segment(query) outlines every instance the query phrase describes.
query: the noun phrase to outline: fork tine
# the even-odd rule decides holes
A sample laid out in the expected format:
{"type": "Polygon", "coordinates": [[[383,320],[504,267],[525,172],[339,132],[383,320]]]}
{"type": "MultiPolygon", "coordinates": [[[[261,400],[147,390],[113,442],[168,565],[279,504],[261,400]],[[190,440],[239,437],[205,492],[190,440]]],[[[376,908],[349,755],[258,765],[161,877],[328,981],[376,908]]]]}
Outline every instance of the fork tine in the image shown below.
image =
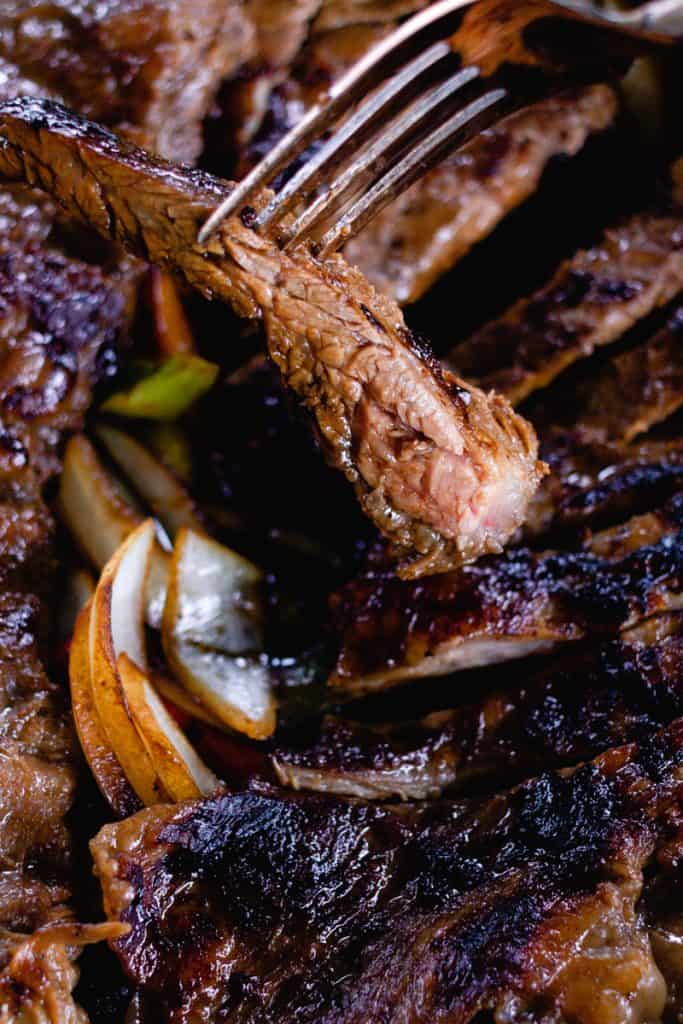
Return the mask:
{"type": "Polygon", "coordinates": [[[326,233],[314,248],[317,255],[324,257],[335,251],[367,224],[375,214],[443,158],[448,152],[457,148],[475,133],[482,130],[502,115],[497,108],[510,94],[503,88],[489,91],[449,118],[419,143],[357,200],[326,233]]]}
{"type": "Polygon", "coordinates": [[[423,32],[462,7],[469,6],[474,0],[438,0],[408,19],[397,29],[373,47],[332,86],[325,98],[313,106],[301,120],[237,186],[209,217],[198,233],[198,243],[203,245],[224,219],[244,204],[250,195],[275,177],[323,129],[340,116],[364,92],[384,61],[397,54],[406,43],[417,41],[423,32]]]}
{"type": "Polygon", "coordinates": [[[324,167],[328,169],[333,159],[339,160],[348,141],[357,139],[360,132],[369,127],[374,119],[385,114],[395,100],[411,87],[415,87],[423,74],[452,52],[447,42],[437,42],[413,60],[388,80],[386,84],[367,98],[340,126],[318,151],[300,169],[277,194],[254,221],[257,228],[264,228],[274,219],[283,215],[291,206],[299,194],[311,189],[319,172],[324,167]]]}
{"type": "Polygon", "coordinates": [[[375,166],[382,170],[382,161],[385,166],[393,148],[402,141],[406,139],[424,123],[425,119],[450,97],[476,80],[479,76],[478,68],[470,66],[462,69],[445,81],[430,88],[420,98],[386,126],[379,136],[361,150],[358,156],[345,167],[337,177],[332,179],[323,193],[310,203],[293,224],[282,231],[278,238],[281,244],[293,243],[305,231],[309,230],[324,217],[335,201],[342,199],[347,188],[353,183],[361,185],[366,181],[364,174],[375,166]]]}

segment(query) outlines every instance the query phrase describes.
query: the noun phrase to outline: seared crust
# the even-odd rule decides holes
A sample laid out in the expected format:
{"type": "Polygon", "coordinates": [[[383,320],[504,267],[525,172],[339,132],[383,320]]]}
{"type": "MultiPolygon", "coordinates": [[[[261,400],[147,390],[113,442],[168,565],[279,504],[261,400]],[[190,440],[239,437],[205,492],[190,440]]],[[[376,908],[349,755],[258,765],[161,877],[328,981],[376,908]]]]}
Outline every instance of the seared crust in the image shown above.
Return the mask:
{"type": "Polygon", "coordinates": [[[279,782],[291,787],[372,799],[424,799],[440,795],[446,789],[466,792],[471,786],[492,788],[552,768],[576,764],[622,743],[638,741],[683,713],[683,613],[671,613],[648,620],[648,628],[637,627],[602,645],[587,644],[560,656],[530,675],[523,671],[521,680],[476,702],[451,710],[436,712],[417,722],[367,725],[328,716],[312,737],[307,732],[298,743],[280,744],[272,757],[279,782]]]}
{"type": "Polygon", "coordinates": [[[322,263],[301,249],[287,255],[234,216],[205,250],[196,244],[197,225],[229,188],[223,181],[156,162],[97,127],[48,102],[18,101],[5,105],[0,123],[5,145],[0,152],[0,171],[8,177],[42,185],[70,212],[155,262],[172,263],[197,289],[231,303],[241,316],[264,316],[270,353],[286,380],[312,414],[319,439],[327,457],[353,483],[364,510],[407,559],[402,572],[409,577],[442,570],[498,550],[523,519],[529,501],[545,469],[537,460],[537,443],[532,428],[499,396],[490,396],[443,372],[407,331],[398,307],[374,291],[364,278],[338,258],[322,263]]]}
{"type": "Polygon", "coordinates": [[[330,685],[353,695],[390,686],[407,679],[446,674],[468,668],[515,659],[588,636],[613,634],[658,611],[679,607],[683,582],[683,501],[679,493],[660,513],[641,515],[624,524],[590,537],[583,550],[537,553],[521,546],[462,570],[421,581],[401,581],[382,571],[368,573],[335,595],[333,604],[341,647],[330,685]]]}
{"type": "Polygon", "coordinates": [[[600,368],[589,386],[586,381],[576,397],[583,405],[573,426],[573,431],[578,441],[584,443],[628,444],[635,438],[669,417],[683,405],[683,306],[669,318],[665,327],[646,342],[620,354],[600,368]]]}
{"type": "Polygon", "coordinates": [[[546,385],[571,364],[621,337],[632,325],[672,299],[683,287],[683,223],[680,216],[636,215],[617,228],[607,231],[597,246],[578,253],[560,267],[549,283],[529,298],[521,299],[501,318],[485,326],[466,342],[453,350],[446,361],[454,370],[478,381],[482,387],[496,387],[515,404],[546,385]]]}
{"type": "Polygon", "coordinates": [[[162,1001],[171,1024],[214,1018],[219,1010],[229,1024],[296,1020],[304,1024],[376,1024],[400,1021],[419,1024],[441,1019],[463,1024],[483,1010],[506,1018],[599,1020],[588,993],[606,992],[616,1022],[626,1024],[630,1001],[637,1000],[646,1021],[660,1018],[667,992],[650,950],[647,929],[635,912],[644,870],[657,875],[657,853],[674,835],[680,811],[683,732],[680,721],[636,746],[618,748],[567,775],[545,775],[503,796],[469,804],[438,803],[391,808],[318,795],[299,796],[271,790],[216,797],[177,808],[150,809],[125,822],[105,827],[92,845],[110,919],[130,924],[131,932],[114,944],[128,972],[150,997],[162,1001]]]}
{"type": "Polygon", "coordinates": [[[94,266],[72,259],[48,241],[54,218],[53,205],[32,193],[7,190],[0,195],[0,861],[0,1020],[75,1021],[82,1019],[69,994],[76,975],[66,940],[32,933],[71,914],[72,840],[66,820],[73,804],[80,753],[62,687],[48,679],[45,668],[48,639],[53,642],[56,569],[53,520],[43,501],[43,488],[60,469],[60,449],[65,434],[80,427],[91,398],[93,383],[112,362],[128,317],[128,286],[94,266]]]}
{"type": "Polygon", "coordinates": [[[548,432],[543,445],[543,452],[551,470],[532,500],[523,530],[524,536],[538,543],[575,537],[582,528],[601,529],[665,502],[681,489],[683,481],[683,443],[677,440],[658,442],[647,441],[626,447],[593,444],[580,445],[572,432],[560,428],[548,432]]]}

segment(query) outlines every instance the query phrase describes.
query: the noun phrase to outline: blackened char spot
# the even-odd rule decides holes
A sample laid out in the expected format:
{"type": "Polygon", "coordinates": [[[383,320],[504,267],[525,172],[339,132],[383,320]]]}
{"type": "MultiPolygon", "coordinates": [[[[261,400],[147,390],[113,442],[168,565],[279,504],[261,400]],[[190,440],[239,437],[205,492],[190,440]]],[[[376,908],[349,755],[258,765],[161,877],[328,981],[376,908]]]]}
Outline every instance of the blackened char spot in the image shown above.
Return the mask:
{"type": "Polygon", "coordinates": [[[257,214],[255,208],[247,204],[240,212],[240,218],[245,227],[249,228],[253,228],[255,224],[257,214]]]}
{"type": "Polygon", "coordinates": [[[360,306],[362,312],[371,325],[381,332],[386,333],[385,329],[381,322],[377,319],[369,308],[365,304],[361,303],[360,306]]]}

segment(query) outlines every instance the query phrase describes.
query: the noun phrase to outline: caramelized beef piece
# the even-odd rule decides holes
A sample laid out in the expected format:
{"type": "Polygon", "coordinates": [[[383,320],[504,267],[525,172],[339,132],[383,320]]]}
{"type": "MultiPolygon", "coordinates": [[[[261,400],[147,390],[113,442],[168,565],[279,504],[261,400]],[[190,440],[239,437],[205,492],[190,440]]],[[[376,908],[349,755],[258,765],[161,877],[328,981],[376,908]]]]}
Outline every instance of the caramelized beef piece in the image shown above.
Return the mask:
{"type": "Polygon", "coordinates": [[[559,428],[549,431],[544,440],[542,452],[550,467],[550,473],[543,481],[530,504],[523,531],[528,538],[536,538],[545,534],[565,533],[586,526],[599,529],[664,502],[679,489],[683,473],[683,443],[679,440],[656,442],[645,440],[625,448],[598,444],[580,445],[571,432],[559,428]]]}
{"type": "Polygon", "coordinates": [[[675,613],[648,620],[648,628],[635,627],[618,639],[599,645],[582,645],[578,651],[563,655],[521,680],[478,701],[452,710],[438,711],[417,722],[368,725],[328,716],[312,737],[305,734],[296,742],[279,746],[272,758],[279,782],[293,787],[374,799],[425,799],[457,786],[458,793],[485,782],[488,789],[552,768],[575,764],[623,743],[637,741],[681,716],[683,709],[683,614],[675,613]]]}
{"type": "Polygon", "coordinates": [[[597,348],[614,342],[637,322],[676,296],[683,287],[683,222],[679,216],[648,215],[639,215],[607,232],[597,246],[578,253],[561,267],[549,283],[529,298],[520,300],[500,319],[485,326],[466,342],[454,349],[445,362],[449,367],[478,380],[481,386],[498,388],[513,402],[518,402],[549,383],[571,364],[588,356],[597,348]]]}
{"type": "Polygon", "coordinates": [[[675,312],[663,329],[647,342],[630,349],[604,364],[590,382],[583,382],[583,387],[574,392],[575,400],[583,405],[573,425],[573,430],[580,441],[591,443],[629,443],[637,436],[672,415],[683,403],[683,307],[675,312]]]}
{"type": "Polygon", "coordinates": [[[333,596],[333,606],[341,648],[330,684],[351,695],[384,688],[408,679],[447,674],[469,668],[511,660],[544,651],[583,637],[615,634],[654,612],[680,607],[683,576],[683,499],[678,493],[660,513],[647,513],[589,538],[583,550],[536,553],[522,546],[464,569],[421,581],[402,581],[380,570],[367,573],[333,596]]]}
{"type": "Polygon", "coordinates": [[[252,31],[237,0],[203,0],[200,5],[181,0],[85,0],[79,3],[56,0],[38,5],[32,0],[5,0],[0,11],[0,57],[13,65],[43,93],[53,95],[95,119],[116,127],[160,154],[181,161],[194,161],[201,149],[201,125],[221,81],[240,65],[249,51],[252,31]]]}
{"type": "Polygon", "coordinates": [[[270,353],[287,382],[311,413],[326,458],[352,481],[364,510],[409,560],[402,567],[406,576],[434,572],[499,549],[521,521],[544,468],[536,460],[536,439],[530,427],[498,396],[485,394],[447,375],[407,332],[398,307],[378,294],[339,257],[322,263],[302,249],[288,255],[233,216],[206,250],[196,244],[197,225],[230,187],[218,180],[156,162],[105,131],[51,104],[28,100],[6,104],[0,122],[5,145],[0,154],[0,174],[51,189],[65,208],[153,261],[173,264],[195,288],[231,303],[240,315],[264,317],[270,353]]]}
{"type": "Polygon", "coordinates": [[[223,99],[231,132],[238,151],[238,177],[242,176],[298,119],[302,114],[341,73],[383,35],[393,29],[399,17],[407,16],[424,5],[425,0],[381,0],[377,2],[350,0],[301,0],[294,4],[281,0],[247,0],[245,9],[255,30],[254,53],[223,99]]]}
{"type": "Polygon", "coordinates": [[[584,1024],[660,1019],[667,989],[652,956],[647,927],[637,914],[644,870],[656,877],[659,853],[673,836],[680,818],[683,728],[680,721],[639,744],[618,748],[568,774],[546,774],[492,800],[388,807],[323,795],[296,795],[267,788],[173,807],[151,809],[102,830],[92,846],[110,920],[131,925],[131,931],[114,944],[126,970],[172,1024],[221,1018],[231,1023],[295,1021],[321,1024],[447,1021],[460,1024],[488,1011],[499,1021],[570,1020],[584,1024]]]}
{"type": "Polygon", "coordinates": [[[73,949],[115,937],[116,933],[109,924],[84,926],[73,923],[47,925],[28,939],[18,935],[4,934],[0,940],[0,960],[8,960],[8,966],[0,975],[0,1003],[3,1021],[19,1024],[87,1024],[87,1017],[73,1001],[72,992],[78,974],[73,963],[73,949]]]}
{"type": "Polygon", "coordinates": [[[482,133],[469,146],[443,162],[382,211],[344,250],[348,262],[359,267],[377,288],[403,305],[417,301],[443,273],[451,269],[474,245],[490,234],[501,220],[537,190],[542,174],[551,159],[561,154],[572,156],[582,148],[590,134],[606,129],[614,117],[616,106],[614,94],[607,86],[595,86],[581,92],[553,98],[514,115],[495,128],[482,133]]]}
{"type": "Polygon", "coordinates": [[[73,260],[55,248],[35,245],[15,246],[0,242],[0,401],[2,424],[0,466],[7,470],[0,474],[0,494],[5,495],[25,487],[30,474],[33,493],[39,493],[43,483],[59,469],[58,442],[63,433],[78,428],[90,401],[92,383],[111,360],[114,346],[127,314],[127,294],[120,282],[109,278],[98,267],[73,260]]]}

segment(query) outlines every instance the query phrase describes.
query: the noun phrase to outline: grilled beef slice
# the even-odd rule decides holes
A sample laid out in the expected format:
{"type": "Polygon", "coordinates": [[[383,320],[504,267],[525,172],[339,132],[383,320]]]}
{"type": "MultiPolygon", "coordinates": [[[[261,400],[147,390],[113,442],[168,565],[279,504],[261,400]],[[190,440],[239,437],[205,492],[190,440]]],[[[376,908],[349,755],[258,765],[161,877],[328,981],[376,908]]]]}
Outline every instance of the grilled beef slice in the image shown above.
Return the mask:
{"type": "Polygon", "coordinates": [[[153,808],[102,830],[92,846],[110,920],[130,924],[130,932],[114,944],[126,971],[172,1024],[222,1019],[231,1024],[293,1020],[305,1024],[470,1021],[483,1010],[499,1021],[567,1020],[588,1024],[660,1020],[667,992],[638,909],[644,870],[651,879],[664,869],[657,860],[680,826],[683,728],[680,721],[635,745],[617,748],[570,773],[546,774],[492,800],[387,807],[324,795],[298,795],[266,788],[175,807],[153,808]]]}
{"type": "Polygon", "coordinates": [[[536,458],[536,440],[532,430],[498,395],[486,394],[443,372],[406,331],[398,306],[378,295],[359,273],[337,258],[322,263],[302,249],[285,255],[269,240],[255,233],[236,215],[205,249],[195,243],[198,224],[230,188],[224,181],[155,161],[104,130],[50,103],[27,100],[4,105],[1,118],[0,174],[45,187],[70,212],[154,262],[169,263],[205,294],[229,301],[240,315],[264,317],[271,355],[289,385],[313,415],[318,438],[329,460],[352,481],[365,511],[408,560],[402,573],[413,576],[446,568],[498,549],[520,523],[543,470],[536,458]]]}
{"type": "Polygon", "coordinates": [[[500,319],[486,325],[470,339],[453,350],[445,361],[447,366],[475,379],[484,387],[496,387],[515,404],[546,385],[571,364],[588,356],[597,348],[614,342],[638,321],[676,296],[683,288],[683,220],[677,215],[640,214],[606,233],[598,245],[577,254],[560,267],[550,282],[529,298],[521,299],[500,319]]]}
{"type": "Polygon", "coordinates": [[[664,502],[680,489],[683,481],[683,443],[642,444],[622,452],[601,446],[578,446],[561,434],[557,448],[545,452],[551,467],[551,473],[534,497],[523,531],[525,537],[537,544],[560,537],[567,538],[582,528],[602,529],[664,502]]]}
{"type": "Polygon", "coordinates": [[[636,741],[681,716],[683,709],[683,614],[673,613],[656,617],[603,644],[583,644],[531,673],[513,675],[512,684],[479,700],[451,710],[434,712],[420,721],[381,725],[365,724],[328,716],[314,732],[310,729],[285,745],[282,741],[272,757],[278,780],[284,785],[369,799],[427,799],[453,788],[466,793],[468,786],[511,782],[550,768],[572,765],[595,756],[613,746],[636,741]]]}
{"type": "Polygon", "coordinates": [[[245,10],[254,28],[255,43],[252,57],[222,99],[238,154],[238,173],[239,177],[288,130],[304,111],[346,68],[375,42],[394,27],[398,19],[413,13],[425,4],[425,0],[340,0],[299,0],[294,4],[281,0],[247,0],[245,10]]]}
{"type": "Polygon", "coordinates": [[[607,361],[590,380],[584,380],[581,387],[572,389],[572,397],[579,411],[571,428],[581,443],[628,444],[636,437],[671,416],[683,403],[683,308],[679,308],[669,319],[665,327],[646,342],[636,346],[607,361]]]}
{"type": "Polygon", "coordinates": [[[201,149],[201,125],[220,83],[250,55],[252,29],[237,0],[203,0],[200,5],[181,0],[85,0],[77,3],[58,0],[37,5],[33,0],[4,0],[0,12],[0,57],[43,93],[51,95],[97,120],[117,128],[154,151],[180,161],[194,161],[201,149]]]}
{"type": "Polygon", "coordinates": [[[607,86],[595,86],[585,90],[556,97],[514,115],[495,128],[482,133],[465,149],[444,161],[380,213],[345,249],[346,260],[359,268],[377,288],[403,305],[417,301],[443,273],[455,266],[474,245],[490,234],[503,218],[535,192],[550,160],[559,155],[573,156],[582,148],[590,134],[606,129],[617,111],[614,94],[607,86]]]}
{"type": "Polygon", "coordinates": [[[447,674],[460,670],[525,657],[584,637],[613,635],[658,611],[679,608],[683,601],[683,498],[679,492],[659,513],[646,513],[588,538],[581,550],[536,552],[521,546],[463,569],[424,580],[402,581],[379,569],[370,571],[333,595],[333,608],[341,651],[329,684],[353,695],[380,689],[408,679],[447,674]]]}

